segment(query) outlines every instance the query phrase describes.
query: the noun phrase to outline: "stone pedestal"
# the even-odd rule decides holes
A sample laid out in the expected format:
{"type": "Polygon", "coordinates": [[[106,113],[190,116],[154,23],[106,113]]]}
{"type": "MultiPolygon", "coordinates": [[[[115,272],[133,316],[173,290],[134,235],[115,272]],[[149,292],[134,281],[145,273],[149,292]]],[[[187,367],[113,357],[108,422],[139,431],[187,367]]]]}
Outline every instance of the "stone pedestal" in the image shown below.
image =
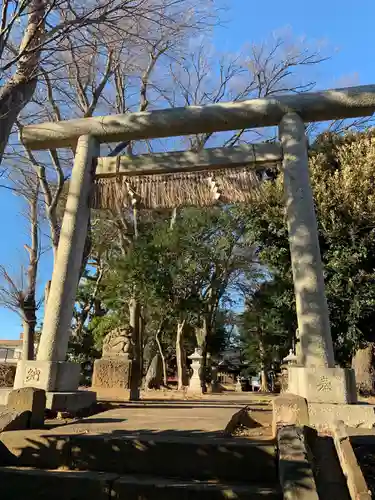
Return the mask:
{"type": "Polygon", "coordinates": [[[200,376],[201,363],[203,358],[197,347],[193,354],[188,357],[192,362],[191,367],[193,371],[193,374],[189,382],[188,392],[192,393],[201,394],[203,393],[200,376]]]}
{"type": "Polygon", "coordinates": [[[79,385],[80,369],[80,365],[72,362],[54,361],[47,361],[32,360],[23,362],[23,376],[22,387],[34,387],[42,389],[46,391],[55,391],[59,392],[66,391],[76,391],[79,385]]]}
{"type": "Polygon", "coordinates": [[[318,367],[310,367],[288,366],[288,393],[295,394],[304,398],[309,402],[314,403],[357,403],[354,371],[350,369],[318,367]]]}
{"type": "Polygon", "coordinates": [[[82,409],[88,408],[96,403],[96,393],[92,391],[80,390],[74,391],[68,391],[60,392],[54,391],[46,393],[46,407],[51,410],[57,412],[68,412],[73,413],[77,412],[82,409]]]}
{"type": "Polygon", "coordinates": [[[19,362],[17,368],[17,374],[15,382],[15,389],[23,387],[32,387],[46,391],[46,407],[52,410],[73,412],[91,406],[96,400],[96,396],[95,392],[78,390],[80,373],[80,365],[72,362],[28,360],[19,362]]]}
{"type": "Polygon", "coordinates": [[[305,398],[292,394],[286,393],[273,399],[273,435],[275,436],[278,429],[285,426],[295,425],[300,427],[308,425],[315,428],[319,431],[325,432],[333,429],[338,421],[342,421],[346,426],[357,428],[364,428],[371,429],[375,424],[375,406],[364,403],[353,404],[337,403],[308,402],[305,398]]]}
{"type": "Polygon", "coordinates": [[[30,428],[42,428],[44,424],[44,414],[46,406],[46,394],[44,390],[31,387],[27,388],[23,388],[11,391],[8,397],[7,406],[10,408],[20,412],[27,411],[31,412],[30,421],[30,428]]]}
{"type": "Polygon", "coordinates": [[[92,382],[92,388],[111,388],[130,389],[130,378],[132,361],[123,356],[118,356],[111,358],[105,358],[99,359],[94,362],[94,366],[92,382]]]}

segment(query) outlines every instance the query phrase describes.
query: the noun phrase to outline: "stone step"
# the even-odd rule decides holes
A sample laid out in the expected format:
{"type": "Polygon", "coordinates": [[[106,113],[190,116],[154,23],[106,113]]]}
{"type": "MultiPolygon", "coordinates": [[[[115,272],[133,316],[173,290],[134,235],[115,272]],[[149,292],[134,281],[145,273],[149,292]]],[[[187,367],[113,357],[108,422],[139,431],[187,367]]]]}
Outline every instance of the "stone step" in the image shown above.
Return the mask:
{"type": "Polygon", "coordinates": [[[277,481],[277,465],[275,445],[269,442],[259,441],[251,441],[245,438],[222,438],[159,436],[151,435],[128,436],[124,435],[117,437],[110,435],[62,435],[44,433],[14,431],[1,434],[1,440],[7,452],[6,462],[1,460],[2,465],[9,465],[53,469],[64,467],[71,470],[86,470],[125,474],[147,474],[184,479],[194,478],[204,480],[214,479],[234,481],[240,481],[269,484],[277,481]]]}
{"type": "Polygon", "coordinates": [[[0,467],[1,500],[52,500],[109,500],[140,500],[156,499],[165,500],[211,500],[233,499],[260,500],[282,500],[282,494],[277,486],[252,485],[233,483],[228,484],[197,481],[180,481],[147,476],[118,475],[114,474],[83,471],[45,470],[26,468],[0,467]]]}

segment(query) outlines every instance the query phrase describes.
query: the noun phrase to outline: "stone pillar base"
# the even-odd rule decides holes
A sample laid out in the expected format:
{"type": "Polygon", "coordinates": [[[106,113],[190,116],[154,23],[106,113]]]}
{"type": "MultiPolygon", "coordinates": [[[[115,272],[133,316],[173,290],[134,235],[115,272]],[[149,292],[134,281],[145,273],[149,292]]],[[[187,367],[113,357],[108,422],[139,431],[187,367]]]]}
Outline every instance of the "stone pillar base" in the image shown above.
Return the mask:
{"type": "Polygon", "coordinates": [[[130,389],[130,378],[132,361],[124,357],[117,356],[119,357],[97,359],[94,363],[92,382],[92,388],[111,388],[130,389]]]}
{"type": "Polygon", "coordinates": [[[19,362],[17,366],[17,373],[15,383],[15,388],[26,387],[33,387],[45,390],[46,392],[53,391],[61,392],[68,391],[75,391],[78,389],[80,373],[80,365],[76,363],[70,362],[29,360],[19,362]]]}
{"type": "Polygon", "coordinates": [[[375,406],[366,403],[348,404],[330,404],[308,403],[309,424],[320,432],[324,432],[330,430],[336,425],[338,421],[342,421],[347,427],[361,428],[365,428],[369,429],[374,427],[375,423],[375,406]]]}
{"type": "Polygon", "coordinates": [[[187,388],[187,393],[191,394],[201,395],[204,393],[202,388],[202,384],[200,378],[192,377],[189,382],[189,386],[187,388]]]}
{"type": "Polygon", "coordinates": [[[89,407],[96,403],[96,393],[92,391],[80,390],[79,391],[67,392],[46,392],[46,408],[47,408],[53,411],[74,413],[78,411],[89,407]]]}
{"type": "Polygon", "coordinates": [[[295,394],[304,398],[310,403],[357,403],[357,397],[354,371],[350,369],[318,367],[306,367],[288,366],[288,393],[295,394]]]}
{"type": "Polygon", "coordinates": [[[355,428],[364,428],[369,429],[375,427],[375,405],[363,403],[352,404],[338,403],[323,403],[307,402],[305,398],[292,394],[285,393],[273,399],[273,435],[276,436],[277,432],[281,427],[294,425],[299,427],[308,426],[312,427],[321,432],[331,431],[336,426],[338,421],[342,421],[347,426],[355,428]]]}

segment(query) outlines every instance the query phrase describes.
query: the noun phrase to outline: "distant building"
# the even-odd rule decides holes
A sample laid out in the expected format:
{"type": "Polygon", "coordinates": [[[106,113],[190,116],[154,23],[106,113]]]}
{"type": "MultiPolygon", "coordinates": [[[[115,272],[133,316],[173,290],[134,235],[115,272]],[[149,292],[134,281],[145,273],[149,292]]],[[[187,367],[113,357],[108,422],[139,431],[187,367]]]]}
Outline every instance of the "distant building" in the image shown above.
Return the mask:
{"type": "MultiPolygon", "coordinates": [[[[15,340],[0,339],[0,362],[16,363],[20,360],[22,356],[23,335],[21,332],[19,339],[15,340]]],[[[36,353],[38,345],[37,342],[34,347],[35,354],[36,353]]]]}
{"type": "Polygon", "coordinates": [[[19,340],[12,340],[0,339],[0,362],[17,363],[21,359],[22,351],[22,346],[23,342],[21,333],[19,340]]]}
{"type": "Polygon", "coordinates": [[[235,383],[242,369],[246,367],[247,363],[243,361],[242,357],[242,353],[241,349],[237,348],[233,348],[227,350],[222,353],[219,358],[217,363],[218,371],[218,379],[220,383],[226,384],[230,384],[235,383]]]}

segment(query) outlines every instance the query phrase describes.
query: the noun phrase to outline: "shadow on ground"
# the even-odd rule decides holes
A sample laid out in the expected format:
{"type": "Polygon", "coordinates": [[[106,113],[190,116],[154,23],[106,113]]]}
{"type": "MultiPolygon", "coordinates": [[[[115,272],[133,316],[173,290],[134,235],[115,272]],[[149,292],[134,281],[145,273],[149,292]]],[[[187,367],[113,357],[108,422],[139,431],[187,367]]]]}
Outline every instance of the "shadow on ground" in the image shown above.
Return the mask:
{"type": "MultiPolygon", "coordinates": [[[[0,447],[0,479],[2,486],[2,499],[26,497],[32,499],[76,500],[90,498],[121,498],[199,499],[229,498],[246,499],[282,499],[275,441],[259,441],[235,437],[227,438],[220,432],[205,432],[198,429],[189,431],[168,430],[156,432],[150,428],[141,431],[115,431],[104,434],[77,434],[73,435],[55,434],[39,431],[4,433],[0,447]],[[92,482],[100,483],[106,492],[104,497],[93,493],[92,482]],[[32,467],[40,471],[20,471],[19,467],[32,467]]],[[[293,482],[298,489],[310,489],[306,480],[306,464],[297,465],[292,453],[290,460],[293,464],[293,482]]],[[[284,456],[282,467],[286,465],[284,456]]]]}

